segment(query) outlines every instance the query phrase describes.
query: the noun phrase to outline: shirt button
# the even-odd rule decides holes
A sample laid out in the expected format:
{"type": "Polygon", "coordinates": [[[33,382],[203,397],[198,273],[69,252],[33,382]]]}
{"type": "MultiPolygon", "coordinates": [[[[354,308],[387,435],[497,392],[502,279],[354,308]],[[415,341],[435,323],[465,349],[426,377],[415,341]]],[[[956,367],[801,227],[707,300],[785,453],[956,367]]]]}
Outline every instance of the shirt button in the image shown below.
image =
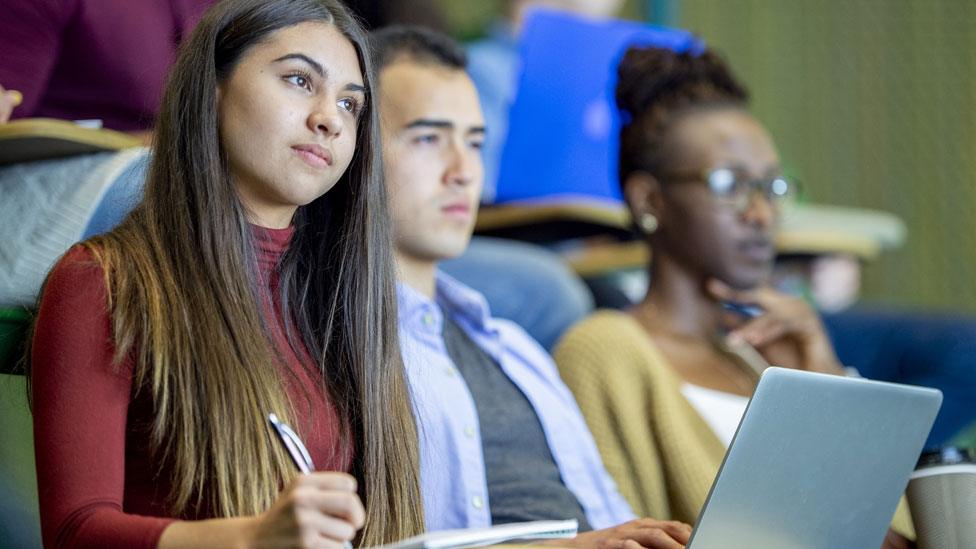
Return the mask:
{"type": "Polygon", "coordinates": [[[474,496],[471,501],[474,508],[477,509],[482,509],[484,506],[484,502],[481,496],[474,496]]]}
{"type": "Polygon", "coordinates": [[[428,312],[423,315],[422,320],[425,325],[429,327],[433,326],[435,321],[435,319],[433,313],[428,312]]]}
{"type": "Polygon", "coordinates": [[[450,367],[445,370],[445,374],[450,377],[451,377],[455,376],[457,372],[455,368],[451,367],[450,367]]]}
{"type": "Polygon", "coordinates": [[[464,434],[469,438],[473,438],[475,435],[475,428],[469,425],[464,428],[464,434]]]}

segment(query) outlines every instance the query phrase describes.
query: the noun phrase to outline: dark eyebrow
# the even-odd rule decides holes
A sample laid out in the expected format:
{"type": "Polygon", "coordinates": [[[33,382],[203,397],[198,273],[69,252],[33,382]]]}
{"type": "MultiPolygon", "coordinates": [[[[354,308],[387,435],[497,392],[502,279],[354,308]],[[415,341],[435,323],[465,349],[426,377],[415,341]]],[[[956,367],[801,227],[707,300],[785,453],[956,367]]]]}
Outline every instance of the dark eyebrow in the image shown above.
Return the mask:
{"type": "MultiPolygon", "coordinates": [[[[405,129],[420,128],[418,127],[441,129],[453,129],[456,125],[452,122],[447,120],[429,119],[417,119],[405,125],[405,129]]],[[[484,126],[477,126],[467,130],[466,134],[484,134],[486,130],[484,126]]]]}
{"type": "MultiPolygon", "coordinates": [[[[737,163],[730,163],[722,167],[726,169],[730,169],[740,174],[748,176],[749,172],[749,169],[746,165],[737,163]]],[[[782,168],[778,164],[770,166],[765,172],[764,177],[778,176],[782,174],[782,168]]]]}
{"type": "Polygon", "coordinates": [[[423,119],[417,119],[405,125],[406,129],[421,127],[444,129],[451,129],[455,126],[452,122],[445,120],[423,119]]]}
{"type": "Polygon", "coordinates": [[[310,66],[320,77],[324,77],[325,73],[323,66],[306,55],[301,53],[291,53],[278,58],[272,62],[275,63],[287,60],[294,59],[301,60],[310,66]]]}
{"type": "MultiPolygon", "coordinates": [[[[299,53],[291,53],[278,58],[273,61],[275,63],[292,59],[296,59],[304,62],[310,66],[319,76],[324,78],[325,74],[325,70],[323,66],[305,54],[299,53]]],[[[344,91],[357,92],[365,94],[366,92],[366,87],[358,84],[350,83],[343,87],[344,91]]]]}

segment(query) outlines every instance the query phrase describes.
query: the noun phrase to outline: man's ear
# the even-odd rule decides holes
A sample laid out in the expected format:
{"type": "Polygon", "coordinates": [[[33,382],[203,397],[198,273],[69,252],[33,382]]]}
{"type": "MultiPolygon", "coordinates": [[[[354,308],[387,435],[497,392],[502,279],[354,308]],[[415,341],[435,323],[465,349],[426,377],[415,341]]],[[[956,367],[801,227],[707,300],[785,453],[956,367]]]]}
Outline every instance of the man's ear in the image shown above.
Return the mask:
{"type": "Polygon", "coordinates": [[[660,222],[665,209],[660,182],[650,172],[638,171],[628,175],[623,185],[623,194],[633,219],[638,221],[642,214],[651,214],[660,222]]]}

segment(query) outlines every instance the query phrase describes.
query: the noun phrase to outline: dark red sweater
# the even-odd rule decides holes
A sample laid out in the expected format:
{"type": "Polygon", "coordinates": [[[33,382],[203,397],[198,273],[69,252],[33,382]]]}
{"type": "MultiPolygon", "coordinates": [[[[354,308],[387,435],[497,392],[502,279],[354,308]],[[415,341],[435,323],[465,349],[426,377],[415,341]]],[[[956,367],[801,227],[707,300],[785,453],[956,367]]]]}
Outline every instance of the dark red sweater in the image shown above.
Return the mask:
{"type": "MultiPolygon", "coordinates": [[[[113,346],[102,270],[83,247],[75,247],[55,266],[43,294],[33,341],[32,382],[35,445],[42,531],[45,546],[154,548],[164,528],[174,520],[209,517],[172,517],[163,505],[169,491],[171,474],[150,461],[148,430],[154,414],[148,390],[133,398],[132,384],[133,362],[126,359],[119,371],[112,366],[113,346]]],[[[353,457],[351,443],[341,437],[337,415],[321,384],[307,373],[308,355],[296,356],[284,339],[276,300],[272,323],[276,344],[299,383],[286,382],[286,388],[299,419],[297,427],[318,470],[350,471],[353,457]],[[303,387],[311,398],[305,400],[303,387]]],[[[287,247],[294,229],[271,230],[255,228],[260,270],[272,289],[277,285],[276,264],[287,247]]]]}

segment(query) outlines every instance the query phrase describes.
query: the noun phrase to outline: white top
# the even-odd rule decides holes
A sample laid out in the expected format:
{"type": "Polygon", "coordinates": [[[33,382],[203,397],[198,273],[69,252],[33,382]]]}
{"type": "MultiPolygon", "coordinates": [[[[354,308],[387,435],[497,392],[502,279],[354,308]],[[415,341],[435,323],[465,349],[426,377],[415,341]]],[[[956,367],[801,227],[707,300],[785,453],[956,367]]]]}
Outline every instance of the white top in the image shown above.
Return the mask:
{"type": "Polygon", "coordinates": [[[729,446],[735,433],[749,401],[748,397],[707,388],[684,382],[681,387],[682,394],[712,429],[725,446],[729,446]]]}

